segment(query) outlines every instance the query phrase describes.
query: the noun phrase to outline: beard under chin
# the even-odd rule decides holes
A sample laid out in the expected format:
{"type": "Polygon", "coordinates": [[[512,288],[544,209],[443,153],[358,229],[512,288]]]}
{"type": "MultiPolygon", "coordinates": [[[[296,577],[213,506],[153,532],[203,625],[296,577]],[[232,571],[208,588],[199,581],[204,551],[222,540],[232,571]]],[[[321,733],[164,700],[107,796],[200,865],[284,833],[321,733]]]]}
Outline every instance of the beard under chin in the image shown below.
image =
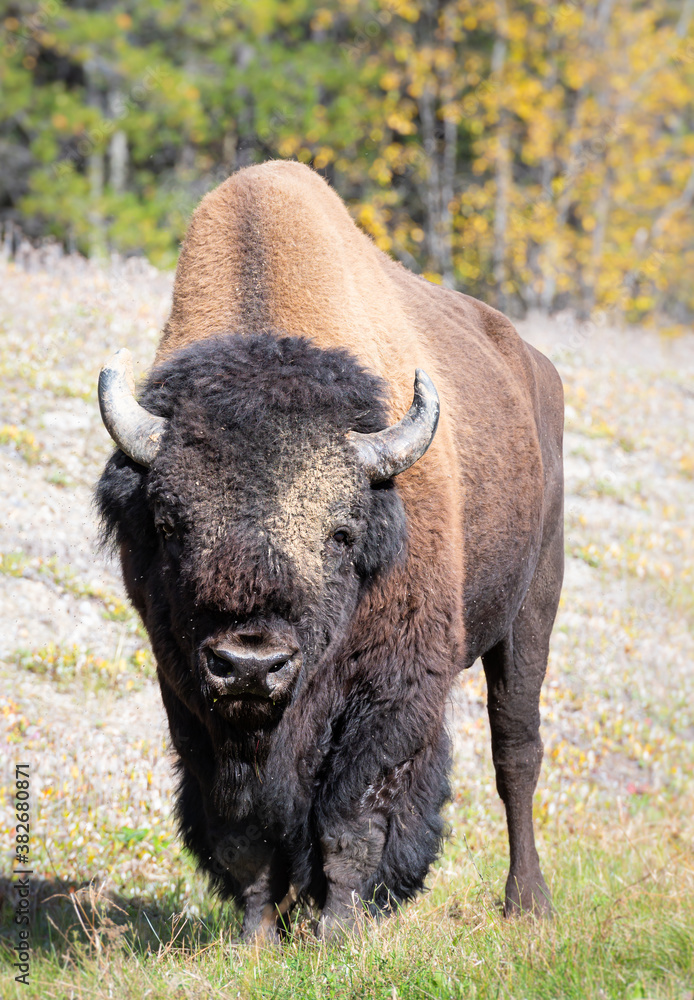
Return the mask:
{"type": "Polygon", "coordinates": [[[287,697],[274,701],[265,698],[247,695],[238,697],[227,696],[209,699],[210,713],[215,719],[231,725],[236,729],[244,731],[251,731],[276,726],[280,719],[291,698],[287,697]]]}

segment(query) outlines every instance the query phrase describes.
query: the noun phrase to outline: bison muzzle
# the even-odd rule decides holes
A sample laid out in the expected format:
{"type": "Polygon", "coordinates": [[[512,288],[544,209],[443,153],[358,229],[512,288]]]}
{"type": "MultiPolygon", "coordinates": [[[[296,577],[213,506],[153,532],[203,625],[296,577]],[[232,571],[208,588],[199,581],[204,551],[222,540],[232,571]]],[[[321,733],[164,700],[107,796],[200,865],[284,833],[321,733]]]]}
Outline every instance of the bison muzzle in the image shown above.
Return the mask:
{"type": "Polygon", "coordinates": [[[194,216],[179,261],[171,312],[152,371],[136,400],[127,351],[119,351],[101,373],[99,397],[104,423],[117,445],[97,488],[105,535],[118,545],[126,588],[150,635],[180,775],[177,809],[182,836],[219,891],[244,907],[243,935],[275,937],[302,899],[321,908],[320,934],[347,926],[365,909],[386,912],[419,892],[442,841],[441,809],[448,794],[449,745],[443,712],[453,679],[480,656],[485,667],[497,789],[506,806],[511,856],[505,910],[546,912],[551,904],[533,840],[532,799],[540,770],[539,698],[562,579],[562,389],[551,363],[521,340],[505,316],[466,296],[432,285],[387,258],[354,226],[342,202],[314,172],[296,163],[274,162],[240,171],[204,199],[194,216]]]}

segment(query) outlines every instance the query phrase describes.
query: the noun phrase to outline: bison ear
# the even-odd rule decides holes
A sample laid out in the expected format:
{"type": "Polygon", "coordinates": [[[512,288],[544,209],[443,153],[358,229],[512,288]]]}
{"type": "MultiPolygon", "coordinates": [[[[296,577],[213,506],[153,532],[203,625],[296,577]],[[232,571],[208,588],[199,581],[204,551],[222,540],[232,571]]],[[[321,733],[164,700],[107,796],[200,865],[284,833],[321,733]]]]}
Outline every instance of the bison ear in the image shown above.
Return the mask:
{"type": "Polygon", "coordinates": [[[431,379],[422,369],[416,369],[413,402],[408,412],[399,422],[381,431],[368,434],[352,431],[346,436],[356,450],[360,464],[372,483],[382,482],[405,471],[421,458],[431,443],[437,428],[440,410],[438,393],[431,379]]]}
{"type": "Polygon", "coordinates": [[[130,351],[124,348],[114,354],[110,361],[102,368],[99,378],[98,393],[101,416],[107,430],[122,452],[142,466],[149,467],[156,456],[167,422],[165,418],[151,414],[135,400],[130,351]]]}

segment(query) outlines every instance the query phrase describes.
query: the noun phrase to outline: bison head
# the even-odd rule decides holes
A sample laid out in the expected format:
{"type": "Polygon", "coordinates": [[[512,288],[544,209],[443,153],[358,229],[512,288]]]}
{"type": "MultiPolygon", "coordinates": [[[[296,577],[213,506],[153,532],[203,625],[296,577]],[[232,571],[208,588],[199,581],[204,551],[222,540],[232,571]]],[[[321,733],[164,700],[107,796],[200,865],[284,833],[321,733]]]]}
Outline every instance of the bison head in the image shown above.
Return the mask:
{"type": "Polygon", "coordinates": [[[100,401],[105,424],[119,447],[107,464],[96,493],[106,533],[118,543],[128,591],[151,637],[162,685],[209,728],[257,728],[274,724],[308,673],[315,671],[345,638],[365,587],[405,553],[406,517],[392,479],[422,456],[437,429],[438,398],[426,374],[418,372],[412,409],[398,424],[386,426],[386,386],[344,351],[319,349],[306,340],[265,334],[249,336],[229,335],[198,341],[152,370],[138,404],[120,351],[100,378],[100,401]]]}

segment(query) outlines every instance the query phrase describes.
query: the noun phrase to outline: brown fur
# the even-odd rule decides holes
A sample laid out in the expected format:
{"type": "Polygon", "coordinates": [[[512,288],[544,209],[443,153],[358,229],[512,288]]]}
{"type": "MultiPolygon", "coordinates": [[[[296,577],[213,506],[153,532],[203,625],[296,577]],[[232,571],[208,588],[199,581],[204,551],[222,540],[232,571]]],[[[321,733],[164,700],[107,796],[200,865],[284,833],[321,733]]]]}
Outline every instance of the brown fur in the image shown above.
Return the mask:
{"type": "MultiPolygon", "coordinates": [[[[426,691],[426,717],[440,721],[453,674],[483,655],[490,687],[490,713],[498,787],[508,811],[512,869],[507,886],[507,909],[547,906],[532,835],[531,803],[541,757],[537,705],[561,580],[561,446],[563,403],[561,383],[549,362],[523,342],[505,316],[470,297],[432,285],[388,258],[355,226],[341,200],[316,173],[295,162],[277,161],[241,170],[204,198],[194,215],[180,256],[171,311],[157,354],[157,363],[195,341],[230,331],[250,334],[270,329],[308,338],[320,348],[345,347],[389,385],[391,419],[396,420],[410,407],[415,368],[422,368],[432,377],[441,398],[440,426],[428,453],[395,481],[407,512],[408,560],[370,591],[359,606],[352,634],[360,639],[360,653],[398,642],[409,646],[402,670],[413,669],[412,691],[426,691]]],[[[297,745],[305,751],[312,739],[305,698],[292,707],[297,745]]],[[[326,848],[326,870],[342,870],[340,860],[326,848]]],[[[360,817],[354,816],[354,838],[367,853],[371,846],[360,841],[360,817]]],[[[364,789],[365,798],[385,795],[384,789],[364,789]]]]}
{"type": "Polygon", "coordinates": [[[408,575],[413,586],[426,577],[438,596],[444,589],[449,595],[460,668],[468,663],[464,640],[464,593],[476,589],[477,566],[486,573],[512,545],[522,562],[536,556],[542,517],[542,458],[537,424],[541,394],[551,435],[561,437],[563,402],[561,385],[552,366],[523,342],[505,316],[475,299],[433,285],[388,258],[355,226],[342,201],[315,172],[295,162],[274,161],[238,172],[205,197],[193,216],[177,269],[172,310],[157,353],[156,363],[192,341],[229,330],[252,332],[271,327],[310,338],[319,347],[345,346],[390,385],[393,420],[410,406],[415,367],[425,368],[437,387],[443,405],[439,428],[427,455],[397,479],[409,519],[411,561],[408,575]]]}

